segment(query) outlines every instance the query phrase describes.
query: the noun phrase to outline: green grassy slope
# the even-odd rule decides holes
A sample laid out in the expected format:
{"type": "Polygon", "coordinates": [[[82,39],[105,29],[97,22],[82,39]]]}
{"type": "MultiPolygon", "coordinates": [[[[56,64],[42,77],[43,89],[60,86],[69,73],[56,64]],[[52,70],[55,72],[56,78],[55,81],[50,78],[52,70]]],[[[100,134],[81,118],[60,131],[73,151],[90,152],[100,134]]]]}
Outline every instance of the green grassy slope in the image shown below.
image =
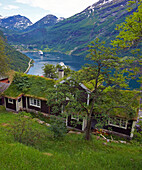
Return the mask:
{"type": "MultiPolygon", "coordinates": [[[[99,170],[103,170],[103,169],[107,170],[115,169],[119,170],[126,169],[131,170],[135,169],[139,170],[141,169],[142,155],[142,148],[139,146],[135,146],[131,144],[126,144],[108,143],[107,145],[103,145],[104,141],[102,140],[96,140],[96,136],[93,136],[92,141],[83,141],[83,135],[72,134],[68,134],[63,140],[54,140],[50,137],[47,137],[42,143],[38,143],[35,147],[27,146],[14,141],[12,137],[6,133],[5,134],[5,129],[10,128],[10,124],[16,120],[17,116],[11,113],[4,111],[0,111],[0,161],[0,169],[4,169],[9,170],[14,169],[19,170],[23,169],[24,170],[39,170],[50,169],[55,170],[53,169],[59,170],[68,169],[81,170],[85,169],[90,170],[94,169],[99,170]]],[[[48,132],[47,127],[35,123],[34,127],[39,129],[39,130],[48,132]]]]}

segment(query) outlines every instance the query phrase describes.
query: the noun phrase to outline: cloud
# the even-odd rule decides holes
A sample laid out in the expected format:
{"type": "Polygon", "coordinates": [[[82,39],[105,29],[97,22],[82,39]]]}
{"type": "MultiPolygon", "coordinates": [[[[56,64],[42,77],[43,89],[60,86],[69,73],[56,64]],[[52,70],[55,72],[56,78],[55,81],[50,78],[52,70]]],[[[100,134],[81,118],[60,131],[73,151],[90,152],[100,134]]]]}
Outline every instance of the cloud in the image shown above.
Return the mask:
{"type": "Polygon", "coordinates": [[[3,8],[3,9],[8,10],[20,9],[18,8],[20,7],[13,5],[8,5],[4,7],[3,8]]]}
{"type": "Polygon", "coordinates": [[[24,4],[27,4],[33,7],[38,7],[43,9],[46,10],[50,11],[51,14],[58,15],[65,17],[68,17],[82,11],[83,10],[88,7],[88,6],[93,4],[99,0],[15,0],[16,2],[24,4]]]}
{"type": "Polygon", "coordinates": [[[2,6],[1,2],[0,5],[1,6],[2,6]]]}

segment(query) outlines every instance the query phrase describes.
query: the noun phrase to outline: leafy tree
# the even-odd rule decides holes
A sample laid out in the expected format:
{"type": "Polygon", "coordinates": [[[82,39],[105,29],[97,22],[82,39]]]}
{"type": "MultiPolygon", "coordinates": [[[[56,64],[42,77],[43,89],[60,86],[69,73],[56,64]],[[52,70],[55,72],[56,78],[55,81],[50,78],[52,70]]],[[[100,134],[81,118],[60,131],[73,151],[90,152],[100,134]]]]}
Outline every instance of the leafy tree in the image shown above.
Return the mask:
{"type": "Polygon", "coordinates": [[[52,78],[57,78],[58,76],[58,72],[60,69],[64,70],[64,75],[67,76],[71,73],[71,69],[69,67],[65,67],[58,64],[56,66],[51,64],[45,64],[43,68],[44,74],[45,77],[52,78]]]}
{"type": "Polygon", "coordinates": [[[64,70],[64,72],[65,76],[69,76],[69,73],[70,75],[72,71],[68,66],[62,70],[64,70]]]}
{"type": "MultiPolygon", "coordinates": [[[[119,32],[119,34],[113,42],[112,40],[112,45],[120,49],[120,50],[124,49],[130,51],[132,46],[131,57],[131,63],[132,63],[129,67],[130,70],[130,67],[137,72],[137,76],[140,82],[142,82],[142,66],[141,68],[142,62],[141,46],[142,38],[142,1],[140,0],[132,0],[128,2],[130,3],[130,5],[136,4],[137,10],[136,12],[135,12],[131,15],[127,17],[126,18],[125,22],[124,22],[117,26],[116,30],[120,31],[119,32]],[[135,52],[135,56],[134,54],[135,52]]],[[[128,10],[131,10],[133,8],[128,8],[128,10]]]]}
{"type": "Polygon", "coordinates": [[[134,140],[140,143],[141,145],[142,143],[142,119],[141,117],[137,123],[136,127],[135,128],[134,136],[134,140]]]}
{"type": "MultiPolygon", "coordinates": [[[[104,46],[105,42],[99,42],[98,38],[96,41],[91,43],[89,47],[89,52],[87,59],[91,61],[91,64],[88,64],[79,71],[74,74],[71,79],[67,79],[64,83],[56,85],[56,89],[48,89],[48,96],[50,100],[48,100],[48,105],[56,105],[55,110],[56,114],[59,110],[57,109],[66,105],[64,114],[76,114],[77,112],[80,118],[84,116],[87,118],[87,125],[85,133],[85,139],[90,141],[91,123],[93,114],[97,118],[101,116],[101,121],[103,116],[106,122],[107,116],[104,116],[112,112],[116,112],[115,108],[120,111],[125,110],[127,115],[128,112],[129,116],[133,116],[134,110],[136,106],[133,102],[137,95],[122,92],[121,88],[127,88],[126,77],[124,76],[125,68],[122,69],[124,63],[116,54],[115,50],[104,46]],[[85,91],[80,89],[80,83],[85,84],[90,90],[85,91]],[[86,102],[88,94],[90,97],[89,102],[86,102]]],[[[100,124],[102,122],[97,122],[100,124]]]]}
{"type": "MultiPolygon", "coordinates": [[[[119,31],[119,34],[113,42],[113,45],[116,46],[122,47],[124,48],[136,45],[142,41],[142,1],[137,2],[138,4],[138,8],[136,12],[135,12],[131,15],[127,17],[126,18],[125,22],[122,23],[116,26],[118,27],[115,29],[119,31]]],[[[137,3],[134,1],[129,1],[132,3],[137,3]]]]}
{"type": "Polygon", "coordinates": [[[90,47],[89,45],[89,50],[90,54],[88,54],[87,59],[88,59],[92,61],[92,63],[85,66],[82,71],[79,76],[81,81],[90,82],[91,82],[92,86],[92,90],[90,95],[91,97],[91,102],[88,109],[87,110],[87,125],[85,137],[88,141],[90,138],[90,134],[91,124],[92,114],[105,113],[112,110],[112,109],[122,107],[124,108],[125,102],[122,102],[120,98],[118,98],[122,103],[117,102],[113,102],[116,101],[111,99],[116,97],[113,97],[119,94],[121,89],[123,88],[127,88],[128,86],[126,82],[126,76],[124,76],[124,73],[126,68],[124,68],[124,60],[122,63],[122,60],[118,57],[117,56],[115,49],[107,48],[104,46],[105,42],[99,42],[98,38],[96,41],[91,43],[90,47]],[[107,94],[108,96],[108,91],[110,88],[110,91],[116,91],[111,95],[113,96],[109,96],[109,102],[107,103],[108,99],[107,94]]]}
{"type": "Polygon", "coordinates": [[[50,78],[57,78],[56,67],[54,65],[50,64],[45,64],[43,68],[44,74],[45,77],[50,78]]]}
{"type": "Polygon", "coordinates": [[[4,42],[0,36],[0,76],[2,76],[6,74],[7,68],[7,64],[6,60],[5,49],[4,42]]]}

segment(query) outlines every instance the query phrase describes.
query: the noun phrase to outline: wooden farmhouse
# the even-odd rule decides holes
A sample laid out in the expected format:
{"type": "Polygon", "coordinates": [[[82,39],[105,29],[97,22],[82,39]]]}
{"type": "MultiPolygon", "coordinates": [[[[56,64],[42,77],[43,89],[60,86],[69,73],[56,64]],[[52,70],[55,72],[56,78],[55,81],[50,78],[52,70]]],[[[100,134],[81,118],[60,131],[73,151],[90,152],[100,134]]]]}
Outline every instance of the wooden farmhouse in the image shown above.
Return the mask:
{"type": "MultiPolygon", "coordinates": [[[[44,77],[29,75],[18,73],[14,75],[14,77],[13,81],[9,87],[4,91],[2,95],[4,98],[4,104],[7,110],[11,110],[17,112],[21,110],[25,110],[29,112],[41,112],[49,115],[52,114],[52,108],[46,104],[48,99],[49,101],[48,94],[46,91],[47,89],[52,87],[53,88],[55,87],[56,81],[52,79],[49,79],[44,77]]],[[[136,122],[138,117],[137,110],[139,104],[138,100],[134,100],[134,102],[131,102],[131,106],[133,113],[128,115],[125,111],[125,109],[113,109],[109,112],[109,116],[107,120],[106,121],[105,125],[102,126],[102,129],[107,129],[115,132],[116,133],[123,134],[130,137],[133,137],[133,133],[136,122]]],[[[87,122],[86,117],[80,118],[79,116],[75,116],[73,113],[66,118],[66,125],[70,127],[73,127],[72,122],[77,125],[74,127],[83,131],[85,130],[87,122]],[[82,123],[78,124],[79,120],[82,123]]],[[[90,89],[85,85],[81,83],[77,86],[80,91],[81,89],[82,102],[84,102],[88,105],[90,104],[91,100],[91,89],[90,89]]],[[[91,127],[93,131],[96,127],[97,121],[98,121],[93,113],[92,118],[92,123],[91,127]]],[[[133,94],[133,92],[128,92],[126,95],[129,101],[133,94]]],[[[65,80],[63,80],[59,83],[65,83],[65,80]]],[[[98,111],[98,115],[102,114],[102,113],[98,111]]]]}

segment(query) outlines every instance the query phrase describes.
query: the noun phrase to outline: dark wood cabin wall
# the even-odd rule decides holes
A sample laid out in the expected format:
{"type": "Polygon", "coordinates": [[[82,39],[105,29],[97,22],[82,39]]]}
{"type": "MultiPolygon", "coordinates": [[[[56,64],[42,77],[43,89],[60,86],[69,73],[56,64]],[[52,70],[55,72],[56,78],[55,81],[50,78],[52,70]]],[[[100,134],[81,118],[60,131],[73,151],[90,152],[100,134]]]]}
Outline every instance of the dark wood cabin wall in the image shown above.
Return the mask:
{"type": "Polygon", "coordinates": [[[8,102],[8,98],[4,98],[6,99],[6,108],[8,108],[16,111],[16,100],[13,100],[13,104],[9,103],[8,102]]]}
{"type": "Polygon", "coordinates": [[[133,120],[129,120],[127,125],[127,129],[117,127],[108,125],[103,127],[105,129],[106,129],[120,133],[127,135],[131,136],[129,135],[131,135],[131,131],[133,122],[133,120]]]}
{"type": "Polygon", "coordinates": [[[0,98],[0,105],[2,105],[2,98],[0,98]]]}
{"type": "Polygon", "coordinates": [[[0,105],[3,105],[4,103],[4,97],[0,97],[0,105]]]}
{"type": "Polygon", "coordinates": [[[26,97],[24,96],[22,96],[23,108],[26,108],[26,97]]]}
{"type": "Polygon", "coordinates": [[[28,107],[28,108],[33,110],[38,111],[45,113],[50,114],[50,108],[46,103],[46,101],[42,100],[41,101],[41,108],[36,107],[32,106],[30,106],[29,101],[29,97],[27,97],[28,107]]]}
{"type": "Polygon", "coordinates": [[[46,105],[46,101],[42,100],[41,101],[41,112],[42,112],[50,114],[50,110],[47,104],[46,105]]]}

